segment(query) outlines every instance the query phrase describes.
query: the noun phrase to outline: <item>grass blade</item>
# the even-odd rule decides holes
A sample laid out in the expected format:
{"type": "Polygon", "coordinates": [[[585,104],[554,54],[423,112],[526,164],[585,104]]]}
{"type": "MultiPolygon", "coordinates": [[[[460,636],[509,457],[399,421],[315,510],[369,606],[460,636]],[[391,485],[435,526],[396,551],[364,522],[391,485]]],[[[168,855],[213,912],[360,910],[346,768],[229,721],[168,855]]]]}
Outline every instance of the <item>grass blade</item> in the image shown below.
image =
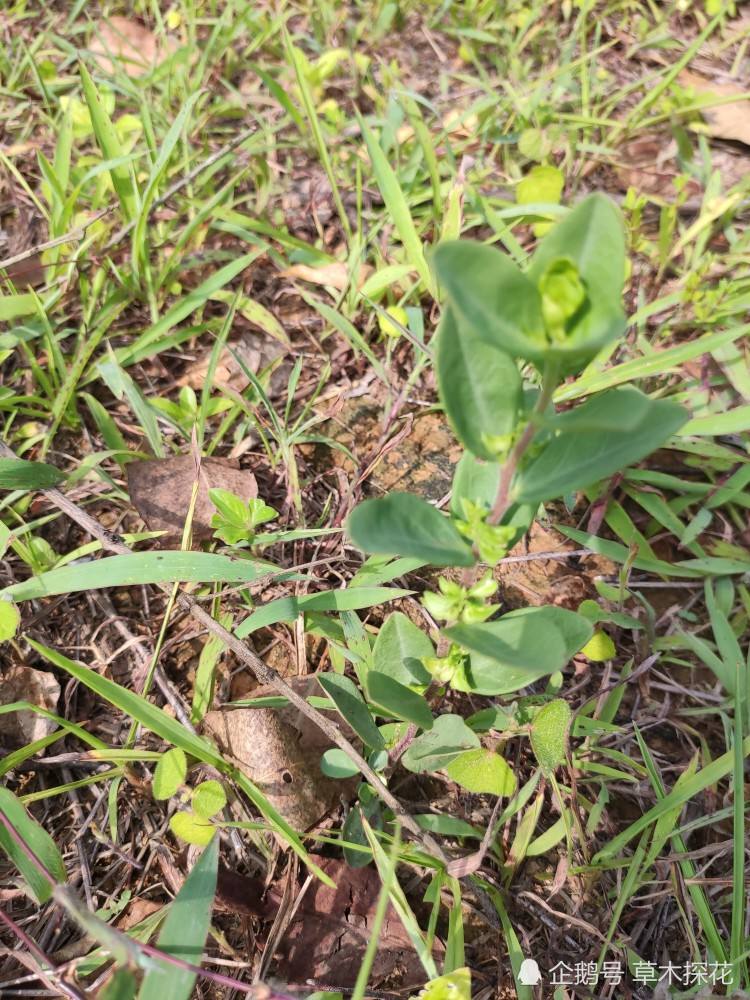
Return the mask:
{"type": "MultiPolygon", "coordinates": [[[[200,965],[211,921],[212,907],[216,889],[217,875],[219,838],[215,835],[192,869],[175,899],[171,904],[157,941],[157,948],[194,965],[200,965]]],[[[168,995],[171,1000],[190,1000],[196,979],[196,974],[158,959],[145,975],[138,1000],[161,1000],[168,995]]]]}
{"type": "MultiPolygon", "coordinates": [[[[116,131],[103,105],[97,89],[88,71],[83,63],[79,61],[79,68],[85,100],[88,106],[95,137],[105,160],[115,160],[125,155],[116,131]]],[[[121,165],[110,168],[110,177],[121,206],[123,215],[127,222],[132,222],[136,219],[138,210],[138,194],[132,166],[121,165]]]]}

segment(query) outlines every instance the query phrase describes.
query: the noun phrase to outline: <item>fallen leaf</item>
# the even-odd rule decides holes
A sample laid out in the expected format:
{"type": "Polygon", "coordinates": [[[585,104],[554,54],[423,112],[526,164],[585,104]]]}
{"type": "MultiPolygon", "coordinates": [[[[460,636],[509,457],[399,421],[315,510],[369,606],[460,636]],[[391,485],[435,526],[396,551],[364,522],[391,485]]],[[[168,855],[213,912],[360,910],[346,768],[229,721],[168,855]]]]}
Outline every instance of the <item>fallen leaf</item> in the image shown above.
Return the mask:
{"type": "MultiPolygon", "coordinates": [[[[280,362],[286,352],[280,342],[267,335],[253,332],[226,346],[220,352],[214,374],[214,385],[242,392],[250,383],[243,365],[256,376],[274,366],[268,379],[268,391],[271,398],[279,395],[288,381],[289,365],[280,362]]],[[[209,369],[211,354],[210,348],[189,364],[178,381],[178,385],[188,385],[197,390],[202,389],[209,369]]]]}
{"type": "MultiPolygon", "coordinates": [[[[4,230],[6,238],[4,247],[0,257],[7,259],[21,254],[42,243],[48,238],[43,218],[36,212],[19,206],[14,217],[4,230]]],[[[43,265],[40,252],[8,266],[0,274],[7,277],[18,290],[43,285],[46,281],[46,270],[43,265]]]]}
{"type": "MultiPolygon", "coordinates": [[[[196,473],[193,455],[188,454],[170,458],[130,462],[127,467],[128,489],[132,503],[150,530],[167,532],[162,540],[181,538],[190,503],[196,473]]],[[[256,478],[250,471],[240,469],[237,461],[220,458],[204,457],[201,461],[198,490],[192,522],[193,542],[209,539],[212,535],[211,519],[216,510],[208,495],[209,489],[218,488],[227,490],[247,501],[258,496],[256,478]]]]}
{"type": "Polygon", "coordinates": [[[741,142],[750,146],[750,94],[747,87],[738,81],[716,82],[693,72],[685,70],[678,75],[678,81],[683,87],[691,89],[699,99],[738,98],[733,102],[699,109],[707,123],[709,134],[714,137],[741,142]]]}
{"type": "MultiPolygon", "coordinates": [[[[342,291],[351,285],[353,276],[347,264],[338,262],[333,262],[316,267],[303,264],[297,264],[290,267],[281,272],[281,276],[301,279],[316,284],[331,287],[342,291]]],[[[360,289],[374,269],[368,265],[360,265],[356,286],[360,289]]]]}
{"type": "MultiPolygon", "coordinates": [[[[222,752],[234,759],[236,765],[261,791],[278,812],[298,831],[305,831],[319,822],[344,799],[353,793],[357,780],[343,781],[327,778],[320,769],[320,758],[332,745],[319,728],[290,704],[280,708],[232,708],[228,706],[207,713],[203,720],[204,732],[216,740],[222,752]]],[[[295,677],[288,681],[298,693],[306,697],[312,694],[319,695],[320,691],[313,677],[295,677]]],[[[277,695],[275,688],[259,687],[253,691],[253,698],[277,695]]]]}
{"type": "MultiPolygon", "coordinates": [[[[377,870],[372,866],[354,869],[337,859],[315,858],[316,863],[334,880],[335,889],[316,880],[310,885],[280,946],[276,975],[286,981],[299,983],[320,982],[336,989],[352,987],[355,983],[367,943],[371,936],[375,910],[382,885],[377,870]]],[[[427,978],[401,922],[390,903],[380,933],[369,982],[373,987],[387,981],[392,988],[422,985],[427,978]]]]}
{"type": "Polygon", "coordinates": [[[112,16],[98,25],[89,44],[89,50],[98,66],[105,74],[115,74],[120,67],[129,77],[137,77],[147,72],[162,61],[175,47],[174,40],[169,40],[165,43],[157,39],[153,32],[137,21],[121,16],[112,16]]]}
{"type": "MultiPolygon", "coordinates": [[[[6,705],[19,701],[25,701],[50,711],[55,712],[60,694],[60,686],[52,672],[33,669],[23,664],[16,664],[0,669],[0,705],[6,705]]],[[[3,715],[0,729],[3,745],[8,749],[22,746],[45,737],[56,729],[56,722],[29,709],[3,715]]]]}

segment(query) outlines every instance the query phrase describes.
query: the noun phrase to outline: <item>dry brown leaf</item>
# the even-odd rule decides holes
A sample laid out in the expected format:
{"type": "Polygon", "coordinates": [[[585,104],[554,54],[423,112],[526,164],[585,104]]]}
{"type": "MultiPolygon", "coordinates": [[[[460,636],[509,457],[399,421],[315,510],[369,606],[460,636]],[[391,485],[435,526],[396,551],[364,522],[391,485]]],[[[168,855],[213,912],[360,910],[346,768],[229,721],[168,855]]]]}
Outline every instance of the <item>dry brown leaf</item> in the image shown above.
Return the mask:
{"type": "MultiPolygon", "coordinates": [[[[352,869],[342,861],[328,858],[315,858],[316,863],[334,880],[335,889],[315,879],[303,897],[294,919],[280,945],[280,959],[276,975],[289,982],[306,983],[311,980],[344,989],[354,986],[371,930],[382,882],[374,866],[352,869]]],[[[405,929],[390,904],[379,937],[379,943],[369,981],[374,987],[386,981],[393,987],[410,987],[423,984],[426,977],[405,929]]]]}
{"type": "MultiPolygon", "coordinates": [[[[0,705],[6,705],[19,701],[25,701],[50,711],[56,711],[61,688],[52,672],[33,669],[23,664],[17,664],[0,668],[0,705]]],[[[56,722],[31,710],[25,710],[4,715],[2,719],[2,744],[7,748],[19,747],[45,737],[56,729],[56,722]]]]}
{"type": "Polygon", "coordinates": [[[716,82],[696,73],[686,70],[678,76],[679,83],[684,87],[692,89],[699,98],[738,98],[734,102],[701,109],[701,113],[707,122],[709,135],[719,138],[737,141],[750,145],[750,94],[747,87],[736,81],[716,82]]]}
{"type": "Polygon", "coordinates": [[[147,72],[162,61],[175,47],[172,39],[166,44],[161,43],[151,31],[139,22],[123,16],[112,16],[98,25],[90,42],[89,49],[102,72],[113,75],[120,68],[130,77],[137,77],[147,72]]]}
{"type": "MultiPolygon", "coordinates": [[[[5,228],[6,238],[0,257],[6,259],[11,258],[43,243],[47,238],[47,233],[43,218],[35,211],[22,207],[18,207],[15,216],[10,219],[5,228]]],[[[3,269],[1,274],[11,280],[18,290],[43,285],[46,281],[46,269],[43,265],[40,253],[36,253],[3,269]]]]}
{"type": "MultiPolygon", "coordinates": [[[[127,467],[128,489],[132,503],[150,530],[167,532],[162,540],[181,538],[190,503],[196,473],[193,455],[188,454],[171,458],[130,462],[127,467]]],[[[204,457],[201,462],[198,490],[192,522],[193,542],[209,539],[212,535],[211,519],[216,510],[208,495],[209,489],[220,488],[232,492],[246,501],[258,496],[256,478],[250,471],[239,469],[239,462],[228,459],[204,457]]]]}
{"type": "MultiPolygon", "coordinates": [[[[214,739],[224,753],[233,758],[237,766],[262,792],[283,817],[298,831],[304,831],[318,823],[344,798],[352,794],[357,778],[346,781],[334,780],[325,776],[320,769],[320,758],[332,745],[318,727],[291,705],[280,708],[224,708],[207,713],[203,721],[204,731],[214,739]]],[[[287,681],[304,697],[321,693],[313,677],[297,677],[287,681]]],[[[253,691],[253,697],[276,695],[275,688],[259,687],[253,691]]]]}
{"type": "MultiPolygon", "coordinates": [[[[313,267],[303,264],[297,264],[290,267],[281,272],[281,276],[296,278],[320,285],[331,287],[341,291],[347,288],[351,283],[352,276],[346,263],[334,262],[317,267],[313,267]]],[[[368,265],[360,265],[356,286],[360,289],[374,269],[368,265]]]]}
{"type": "MultiPolygon", "coordinates": [[[[266,335],[254,332],[224,347],[220,353],[214,375],[214,385],[221,387],[228,387],[240,393],[249,385],[249,380],[242,366],[243,363],[255,376],[269,367],[286,353],[285,348],[276,340],[266,335]]],[[[207,349],[202,355],[189,364],[178,381],[178,385],[188,385],[197,390],[202,389],[210,365],[211,351],[207,349]]],[[[269,391],[272,398],[282,389],[288,375],[287,366],[281,366],[285,369],[277,375],[281,369],[275,368],[270,380],[269,391]]]]}

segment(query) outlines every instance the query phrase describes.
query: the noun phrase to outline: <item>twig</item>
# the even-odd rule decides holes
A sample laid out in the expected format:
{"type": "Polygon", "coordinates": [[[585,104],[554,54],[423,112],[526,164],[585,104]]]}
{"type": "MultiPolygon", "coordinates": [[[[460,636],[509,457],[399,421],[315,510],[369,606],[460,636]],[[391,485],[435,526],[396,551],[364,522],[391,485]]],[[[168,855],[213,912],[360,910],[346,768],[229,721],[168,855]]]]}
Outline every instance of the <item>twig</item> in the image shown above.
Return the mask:
{"type": "MultiPolygon", "coordinates": [[[[191,183],[198,175],[239,146],[257,131],[258,127],[254,126],[236,135],[234,139],[200,163],[191,171],[170,187],[164,193],[153,202],[150,211],[163,204],[184,187],[191,183]]],[[[104,247],[105,253],[113,248],[133,230],[136,222],[130,222],[119,230],[104,247]]]]}
{"type": "Polygon", "coordinates": [[[113,210],[113,205],[100,211],[80,226],[59,237],[33,246],[22,252],[7,258],[0,260],[0,269],[4,269],[30,258],[37,254],[60,245],[82,239],[89,227],[113,210]]]}
{"type": "Polygon", "coordinates": [[[5,923],[38,964],[38,978],[45,982],[50,989],[56,990],[73,1000],[86,1000],[86,995],[73,986],[66,982],[56,970],[53,963],[32,938],[0,907],[0,921],[5,923]]]}
{"type": "MultiPolygon", "coordinates": [[[[404,826],[429,854],[445,864],[447,859],[440,846],[429,833],[424,832],[391,792],[364,758],[334,724],[296,692],[276,671],[265,663],[243,642],[217,622],[192,597],[180,592],[175,602],[192,615],[205,629],[218,638],[250,669],[261,684],[272,686],[310,720],[337,746],[347,754],[379,797],[396,815],[404,826]]],[[[71,501],[57,488],[48,488],[41,491],[74,521],[100,541],[103,548],[121,554],[132,554],[132,550],[116,535],[106,529],[94,518],[71,501]]],[[[15,454],[4,442],[0,441],[0,453],[15,459],[15,454]]],[[[170,588],[162,587],[168,594],[170,588]]]]}

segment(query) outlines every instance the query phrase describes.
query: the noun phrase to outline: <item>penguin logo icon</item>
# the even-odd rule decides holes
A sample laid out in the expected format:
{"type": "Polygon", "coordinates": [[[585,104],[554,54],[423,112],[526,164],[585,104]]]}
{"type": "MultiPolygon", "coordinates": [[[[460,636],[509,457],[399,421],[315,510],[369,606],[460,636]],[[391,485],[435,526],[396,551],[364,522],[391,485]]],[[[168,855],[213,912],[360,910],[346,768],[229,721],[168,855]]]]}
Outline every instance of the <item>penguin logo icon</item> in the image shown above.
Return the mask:
{"type": "Polygon", "coordinates": [[[518,980],[521,985],[530,986],[535,986],[541,981],[542,977],[537,962],[532,959],[524,959],[521,965],[519,972],[518,980]]]}

